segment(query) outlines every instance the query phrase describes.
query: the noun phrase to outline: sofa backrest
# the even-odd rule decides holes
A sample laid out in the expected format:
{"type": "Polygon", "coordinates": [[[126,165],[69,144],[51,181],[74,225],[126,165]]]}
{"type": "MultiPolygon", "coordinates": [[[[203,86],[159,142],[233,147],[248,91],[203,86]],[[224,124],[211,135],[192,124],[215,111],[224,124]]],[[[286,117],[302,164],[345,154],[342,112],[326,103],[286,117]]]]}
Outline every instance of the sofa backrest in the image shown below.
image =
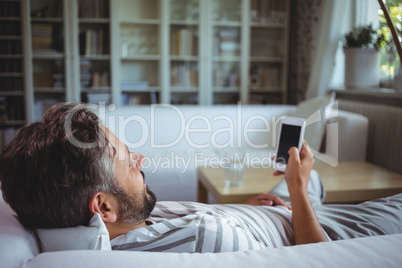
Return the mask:
{"type": "Polygon", "coordinates": [[[290,110],[295,106],[282,105],[249,106],[245,105],[215,106],[181,106],[159,105],[152,106],[121,107],[114,111],[108,111],[103,115],[99,112],[100,118],[104,117],[105,124],[124,142],[133,150],[140,152],[152,150],[169,150],[173,151],[184,150],[197,151],[236,147],[256,149],[261,148],[269,149],[274,147],[276,137],[275,132],[279,122],[278,118],[290,110]]]}
{"type": "Polygon", "coordinates": [[[402,174],[402,134],[402,107],[372,103],[367,103],[359,101],[343,100],[339,100],[339,109],[348,111],[362,115],[368,118],[369,122],[368,134],[367,161],[402,174]]]}

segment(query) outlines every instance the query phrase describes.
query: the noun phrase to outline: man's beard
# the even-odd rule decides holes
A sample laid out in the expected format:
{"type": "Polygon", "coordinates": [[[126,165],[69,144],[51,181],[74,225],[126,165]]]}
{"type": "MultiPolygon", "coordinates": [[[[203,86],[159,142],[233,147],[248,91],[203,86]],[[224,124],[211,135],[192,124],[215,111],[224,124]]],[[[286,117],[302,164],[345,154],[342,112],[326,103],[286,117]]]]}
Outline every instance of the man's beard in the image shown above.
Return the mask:
{"type": "MultiPolygon", "coordinates": [[[[136,223],[146,219],[149,217],[155,205],[156,201],[156,197],[154,193],[146,186],[146,191],[143,192],[143,195],[139,196],[132,194],[127,194],[121,187],[118,191],[118,194],[114,194],[118,200],[120,206],[117,221],[122,222],[128,224],[136,223]]],[[[145,179],[145,176],[141,170],[141,173],[145,179]]]]}

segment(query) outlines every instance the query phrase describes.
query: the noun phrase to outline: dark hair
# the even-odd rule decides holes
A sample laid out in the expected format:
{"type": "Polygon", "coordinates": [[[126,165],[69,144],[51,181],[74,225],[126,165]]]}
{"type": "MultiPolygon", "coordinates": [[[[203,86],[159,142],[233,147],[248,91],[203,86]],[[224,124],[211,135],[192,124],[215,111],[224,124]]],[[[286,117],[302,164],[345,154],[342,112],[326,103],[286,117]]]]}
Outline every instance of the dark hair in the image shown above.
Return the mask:
{"type": "Polygon", "coordinates": [[[61,103],[50,108],[44,115],[40,122],[32,123],[22,127],[15,139],[3,150],[0,156],[0,180],[4,199],[17,214],[20,221],[26,228],[34,229],[39,228],[56,228],[71,227],[88,224],[91,216],[88,206],[90,198],[97,192],[113,193],[118,187],[114,174],[113,156],[115,152],[107,139],[97,116],[82,105],[61,103]],[[84,144],[94,144],[97,146],[78,146],[70,141],[72,137],[84,144]]]}

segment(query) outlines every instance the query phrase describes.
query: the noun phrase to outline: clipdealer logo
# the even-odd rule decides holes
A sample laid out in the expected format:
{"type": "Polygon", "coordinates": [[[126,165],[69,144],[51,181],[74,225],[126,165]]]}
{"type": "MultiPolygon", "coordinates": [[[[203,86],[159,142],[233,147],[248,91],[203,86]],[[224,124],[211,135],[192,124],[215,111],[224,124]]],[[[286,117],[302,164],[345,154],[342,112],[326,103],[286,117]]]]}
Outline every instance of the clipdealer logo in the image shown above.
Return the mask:
{"type": "MultiPolygon", "coordinates": [[[[243,113],[241,104],[237,105],[235,118],[224,113],[212,117],[202,114],[188,116],[177,106],[162,104],[149,106],[149,111],[142,110],[141,115],[137,114],[124,115],[119,113],[114,105],[107,106],[103,103],[97,104],[83,104],[70,111],[65,121],[65,128],[69,141],[76,146],[84,148],[90,148],[104,143],[85,143],[77,140],[71,133],[71,119],[78,110],[83,108],[93,111],[110,130],[118,135],[119,139],[135,152],[147,148],[150,155],[144,155],[147,160],[144,164],[144,168],[150,169],[154,172],[159,169],[179,168],[183,174],[190,167],[204,166],[221,167],[234,156],[243,165],[255,167],[271,168],[273,163],[269,160],[275,154],[268,150],[273,149],[277,141],[277,132],[280,122],[285,116],[272,116],[269,121],[265,116],[258,114],[247,116],[243,113]],[[247,151],[245,148],[265,150],[266,154],[257,156],[247,151]],[[267,135],[265,139],[255,139],[255,136],[267,135]],[[167,122],[166,118],[171,118],[167,122]]],[[[331,104],[311,114],[306,120],[306,132],[315,128],[325,127],[327,152],[322,152],[312,149],[311,150],[316,159],[332,166],[338,165],[338,122],[328,123],[330,118],[337,117],[337,112],[329,112],[335,103],[331,104]]]]}

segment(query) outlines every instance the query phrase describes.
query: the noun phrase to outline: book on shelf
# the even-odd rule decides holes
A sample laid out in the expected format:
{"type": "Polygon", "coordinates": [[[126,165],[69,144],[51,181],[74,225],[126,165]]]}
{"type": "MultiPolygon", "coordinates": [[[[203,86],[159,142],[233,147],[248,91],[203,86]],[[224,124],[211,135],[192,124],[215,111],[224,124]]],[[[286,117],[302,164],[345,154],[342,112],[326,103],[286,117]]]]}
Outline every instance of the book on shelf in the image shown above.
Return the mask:
{"type": "Polygon", "coordinates": [[[20,96],[8,96],[4,98],[5,111],[6,109],[7,120],[12,121],[17,121],[24,120],[25,116],[25,106],[24,99],[20,96]]]}
{"type": "Polygon", "coordinates": [[[4,122],[8,121],[6,107],[6,98],[4,97],[0,97],[0,122],[4,122]]]}
{"type": "Polygon", "coordinates": [[[256,57],[283,57],[284,53],[283,38],[283,34],[277,31],[273,32],[266,29],[253,29],[251,34],[250,51],[250,55],[256,57]]]}
{"type": "Polygon", "coordinates": [[[19,77],[0,77],[0,92],[3,91],[23,91],[23,79],[19,77]]]}
{"type": "Polygon", "coordinates": [[[106,34],[106,30],[104,29],[87,29],[89,30],[82,31],[79,38],[80,40],[80,54],[83,55],[87,56],[98,55],[103,55],[108,53],[108,43],[107,45],[108,38],[106,34]]]}
{"type": "Polygon", "coordinates": [[[43,72],[39,73],[34,73],[33,76],[34,87],[42,87],[49,88],[53,86],[53,74],[51,73],[46,72],[43,72]]]}
{"type": "Polygon", "coordinates": [[[0,54],[3,55],[21,55],[22,53],[22,44],[21,40],[2,40],[0,43],[0,54]]]}
{"type": "Polygon", "coordinates": [[[101,73],[96,71],[96,72],[93,73],[92,78],[92,82],[91,86],[94,87],[105,87],[109,86],[109,72],[105,71],[101,73]]]}
{"type": "Polygon", "coordinates": [[[198,49],[198,37],[194,34],[193,30],[184,28],[179,30],[172,32],[171,37],[171,55],[182,56],[188,56],[197,55],[198,49]]]}
{"type": "Polygon", "coordinates": [[[239,86],[240,79],[239,74],[239,73],[236,68],[226,65],[225,64],[223,68],[221,65],[217,65],[214,69],[213,76],[213,85],[216,87],[235,87],[239,86]]]}
{"type": "Polygon", "coordinates": [[[21,34],[21,25],[19,21],[0,21],[0,36],[20,36],[21,34]]]}
{"type": "Polygon", "coordinates": [[[123,105],[127,105],[132,106],[141,104],[141,96],[137,95],[122,94],[122,103],[123,105]]]}
{"type": "Polygon", "coordinates": [[[20,2],[19,2],[4,1],[0,2],[0,17],[20,17],[21,15],[21,9],[20,2]]]}
{"type": "Polygon", "coordinates": [[[33,23],[32,25],[31,23],[32,38],[31,43],[32,41],[32,50],[36,51],[41,51],[52,50],[52,44],[53,40],[52,37],[53,29],[53,25],[51,24],[46,24],[40,23],[42,24],[33,23]]]}
{"type": "Polygon", "coordinates": [[[249,104],[282,104],[282,96],[281,94],[263,93],[254,93],[249,95],[249,104]]]}
{"type": "Polygon", "coordinates": [[[3,59],[5,60],[1,60],[0,69],[0,73],[21,73],[22,71],[22,63],[21,59],[3,59]]]}
{"type": "Polygon", "coordinates": [[[80,81],[81,87],[89,87],[91,83],[92,79],[91,70],[92,72],[92,65],[90,60],[83,58],[81,58],[80,61],[80,81]]]}
{"type": "Polygon", "coordinates": [[[145,104],[157,104],[158,102],[158,92],[154,91],[150,91],[149,93],[137,93],[139,94],[128,93],[122,94],[122,105],[127,105],[131,106],[145,104]]]}
{"type": "Polygon", "coordinates": [[[150,94],[150,103],[152,104],[156,104],[158,103],[157,96],[157,92],[155,91],[151,91],[150,94]]]}
{"type": "Polygon", "coordinates": [[[171,66],[171,85],[175,87],[194,87],[198,86],[198,70],[194,69],[189,65],[188,64],[184,64],[178,65],[176,64],[171,66]]]}
{"type": "Polygon", "coordinates": [[[108,16],[108,12],[109,8],[108,4],[108,0],[80,0],[79,3],[79,17],[82,18],[107,18],[108,16]]]}
{"type": "Polygon", "coordinates": [[[279,67],[274,65],[270,66],[270,65],[266,66],[268,65],[257,64],[257,65],[252,66],[251,70],[250,79],[250,85],[252,89],[269,88],[279,88],[281,85],[280,76],[281,72],[279,67]]]}

